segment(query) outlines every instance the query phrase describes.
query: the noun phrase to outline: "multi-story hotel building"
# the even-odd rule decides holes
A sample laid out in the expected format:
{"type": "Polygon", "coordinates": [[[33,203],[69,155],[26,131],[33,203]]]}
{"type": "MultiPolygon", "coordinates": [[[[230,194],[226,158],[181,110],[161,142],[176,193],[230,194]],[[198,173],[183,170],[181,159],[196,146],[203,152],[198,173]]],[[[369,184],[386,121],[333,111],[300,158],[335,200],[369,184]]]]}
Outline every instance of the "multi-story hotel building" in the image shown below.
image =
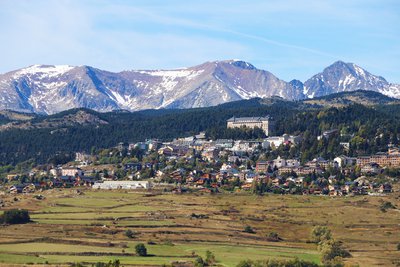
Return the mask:
{"type": "Polygon", "coordinates": [[[237,128],[244,127],[253,128],[257,127],[262,129],[268,137],[269,136],[270,136],[273,129],[273,121],[271,117],[267,116],[265,117],[238,117],[240,118],[233,117],[227,120],[227,128],[237,128]]]}
{"type": "Polygon", "coordinates": [[[357,160],[357,165],[361,167],[371,163],[375,163],[379,165],[381,167],[387,167],[385,166],[392,167],[400,167],[400,154],[394,153],[390,151],[392,153],[379,153],[375,155],[370,156],[358,157],[357,160]]]}

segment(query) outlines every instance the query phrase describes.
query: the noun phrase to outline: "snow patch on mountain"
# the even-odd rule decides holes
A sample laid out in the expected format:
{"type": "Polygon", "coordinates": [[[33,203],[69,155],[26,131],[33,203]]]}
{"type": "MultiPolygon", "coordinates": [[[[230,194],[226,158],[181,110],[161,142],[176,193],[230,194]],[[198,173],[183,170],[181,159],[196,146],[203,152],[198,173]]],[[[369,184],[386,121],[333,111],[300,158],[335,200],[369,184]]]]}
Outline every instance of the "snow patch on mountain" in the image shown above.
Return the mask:
{"type": "Polygon", "coordinates": [[[186,77],[184,78],[191,79],[199,75],[204,71],[202,70],[196,71],[185,69],[179,69],[181,70],[176,70],[166,71],[168,70],[151,71],[143,72],[145,73],[154,76],[159,76],[168,77],[172,79],[186,77]]]}
{"type": "Polygon", "coordinates": [[[169,70],[147,71],[139,71],[139,73],[144,74],[146,74],[152,76],[161,77],[162,81],[155,89],[155,92],[159,93],[163,91],[170,91],[174,90],[175,86],[180,82],[180,79],[192,80],[193,79],[200,75],[204,70],[195,71],[193,70],[184,69],[181,69],[177,70],[173,70],[167,71],[169,70]]]}
{"type": "MultiPolygon", "coordinates": [[[[344,80],[343,83],[342,89],[343,88],[345,91],[348,87],[348,85],[350,85],[354,80],[355,82],[355,77],[354,77],[351,75],[347,75],[344,80]]],[[[340,82],[343,80],[340,80],[339,83],[339,88],[340,86],[340,82]]]]}
{"type": "Polygon", "coordinates": [[[357,74],[358,75],[362,77],[365,77],[366,75],[365,71],[361,68],[355,64],[352,64],[352,65],[355,70],[357,74]]]}
{"type": "Polygon", "coordinates": [[[62,75],[71,70],[75,67],[67,65],[32,65],[32,66],[19,70],[14,77],[20,77],[24,75],[38,75],[38,78],[51,78],[62,75]]]}
{"type": "Polygon", "coordinates": [[[396,84],[390,84],[390,86],[380,89],[379,92],[390,97],[396,98],[400,98],[400,85],[396,84]]]}

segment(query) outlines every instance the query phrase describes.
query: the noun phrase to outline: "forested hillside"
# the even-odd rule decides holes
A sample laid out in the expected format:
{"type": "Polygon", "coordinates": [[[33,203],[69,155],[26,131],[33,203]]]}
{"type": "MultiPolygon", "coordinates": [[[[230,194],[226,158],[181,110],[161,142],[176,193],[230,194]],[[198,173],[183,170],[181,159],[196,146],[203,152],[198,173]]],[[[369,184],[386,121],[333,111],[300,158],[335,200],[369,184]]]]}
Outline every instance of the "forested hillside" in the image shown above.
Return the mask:
{"type": "Polygon", "coordinates": [[[17,123],[9,129],[0,131],[0,165],[15,164],[23,161],[32,160],[37,163],[46,163],[57,155],[70,157],[75,151],[84,151],[89,152],[94,148],[105,148],[114,146],[121,142],[136,142],[151,138],[157,138],[165,140],[192,135],[204,130],[211,139],[223,138],[246,139],[263,137],[262,131],[253,130],[238,130],[226,129],[226,120],[233,116],[259,116],[270,115],[274,117],[276,121],[275,135],[280,135],[284,133],[302,135],[304,140],[302,145],[291,151],[281,151],[285,156],[300,157],[304,160],[319,156],[331,158],[338,154],[345,153],[349,155],[356,155],[373,153],[386,150],[389,142],[398,143],[400,124],[398,117],[400,113],[400,105],[387,105],[367,106],[353,104],[342,107],[319,107],[298,102],[290,102],[277,99],[268,100],[252,99],[219,105],[215,107],[181,110],[149,110],[131,113],[123,111],[106,113],[98,113],[94,111],[82,109],[69,110],[55,115],[35,118],[28,122],[17,123]],[[323,130],[338,129],[338,134],[327,140],[316,140],[323,130]],[[351,146],[350,151],[344,151],[339,142],[350,142],[351,146]],[[78,112],[86,114],[85,120],[74,121],[78,112]],[[69,123],[64,123],[66,117],[69,123]]]}

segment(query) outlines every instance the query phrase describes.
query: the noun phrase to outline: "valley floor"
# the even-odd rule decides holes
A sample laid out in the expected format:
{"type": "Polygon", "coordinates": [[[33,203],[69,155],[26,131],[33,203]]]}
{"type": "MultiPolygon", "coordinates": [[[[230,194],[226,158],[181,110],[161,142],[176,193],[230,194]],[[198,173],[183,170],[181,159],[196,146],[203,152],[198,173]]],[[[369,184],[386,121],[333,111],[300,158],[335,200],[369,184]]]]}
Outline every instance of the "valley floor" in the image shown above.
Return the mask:
{"type": "Polygon", "coordinates": [[[315,244],[308,242],[312,228],[317,225],[326,225],[331,229],[335,238],[343,242],[352,255],[346,262],[363,266],[395,266],[399,264],[400,254],[396,247],[400,240],[400,196],[398,192],[385,196],[365,196],[333,198],[318,196],[269,195],[259,196],[244,194],[184,194],[180,195],[143,192],[85,190],[81,192],[72,189],[54,190],[44,191],[45,200],[37,200],[31,195],[5,195],[1,197],[5,203],[4,209],[23,208],[30,210],[32,224],[0,226],[0,265],[11,264],[66,264],[76,262],[84,262],[91,263],[119,259],[122,265],[143,266],[158,266],[176,261],[193,261],[196,254],[204,257],[207,249],[214,254],[218,264],[222,266],[234,266],[243,259],[261,260],[270,258],[289,259],[296,257],[313,262],[320,263],[320,255],[315,244]],[[136,257],[134,247],[138,243],[145,243],[150,257],[136,257]],[[379,207],[384,200],[394,204],[397,208],[382,212],[379,207]],[[283,240],[279,242],[269,242],[266,236],[271,232],[276,232],[283,240]],[[128,238],[124,233],[129,229],[134,232],[134,238],[128,238]],[[246,226],[251,226],[256,233],[247,233],[243,231],[246,226]]]}

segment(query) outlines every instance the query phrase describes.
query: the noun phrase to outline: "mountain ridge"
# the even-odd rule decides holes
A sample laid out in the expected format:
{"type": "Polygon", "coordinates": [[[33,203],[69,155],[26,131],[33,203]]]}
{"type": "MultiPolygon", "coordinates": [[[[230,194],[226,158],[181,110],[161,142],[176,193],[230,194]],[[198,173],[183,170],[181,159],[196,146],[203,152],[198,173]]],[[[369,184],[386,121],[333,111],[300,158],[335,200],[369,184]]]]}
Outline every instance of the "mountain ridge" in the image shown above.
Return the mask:
{"type": "MultiPolygon", "coordinates": [[[[0,132],[12,129],[19,129],[24,130],[33,129],[62,128],[74,126],[99,126],[107,124],[109,120],[105,119],[111,115],[115,119],[126,114],[128,116],[134,115],[138,119],[143,119],[155,116],[188,112],[200,112],[208,107],[203,107],[205,108],[144,110],[133,112],[122,110],[114,110],[111,112],[103,113],[85,108],[76,108],[49,115],[41,115],[21,113],[9,110],[0,111],[0,120],[3,116],[3,123],[0,123],[0,132]]],[[[275,106],[281,109],[288,107],[299,110],[305,110],[336,107],[341,108],[356,104],[371,107],[382,105],[390,106],[391,105],[400,105],[400,100],[386,96],[378,92],[361,90],[356,91],[342,92],[333,94],[312,99],[293,101],[276,96],[265,98],[254,98],[246,100],[241,100],[220,104],[213,107],[217,109],[226,109],[240,107],[244,108],[267,107],[275,106]]]]}
{"type": "Polygon", "coordinates": [[[344,91],[351,91],[363,89],[379,92],[389,96],[400,98],[400,85],[389,83],[382,77],[373,75],[355,64],[338,61],[329,66],[303,83],[295,79],[287,82],[279,78],[267,70],[262,70],[247,62],[238,60],[224,60],[207,62],[192,67],[169,70],[127,70],[119,72],[111,72],[88,66],[50,65],[34,65],[21,69],[8,72],[0,75],[0,109],[6,109],[43,114],[54,114],[68,109],[81,107],[103,112],[115,110],[126,110],[133,111],[146,109],[206,107],[243,99],[248,99],[256,97],[265,98],[277,96],[290,100],[299,100],[321,96],[344,91]]]}

